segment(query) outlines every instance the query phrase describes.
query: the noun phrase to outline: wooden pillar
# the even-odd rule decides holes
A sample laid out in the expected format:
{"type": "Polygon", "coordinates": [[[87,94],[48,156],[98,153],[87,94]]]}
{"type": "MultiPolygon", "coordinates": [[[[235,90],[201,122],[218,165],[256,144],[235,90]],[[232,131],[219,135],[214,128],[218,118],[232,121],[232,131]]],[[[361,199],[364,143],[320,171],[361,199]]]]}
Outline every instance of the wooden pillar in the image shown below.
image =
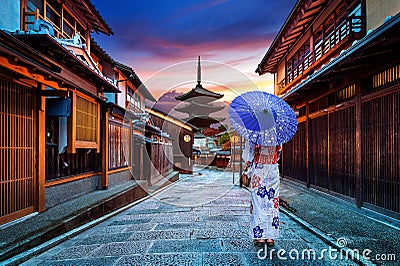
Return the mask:
{"type": "Polygon", "coordinates": [[[43,212],[46,209],[45,204],[45,190],[46,164],[45,160],[46,146],[46,123],[45,111],[46,107],[45,103],[45,97],[41,96],[41,90],[45,90],[45,86],[43,84],[39,84],[37,89],[38,93],[37,100],[38,106],[37,111],[38,109],[37,118],[37,156],[36,154],[37,162],[36,160],[37,170],[38,190],[37,199],[37,208],[39,212],[43,212]]]}
{"type": "Polygon", "coordinates": [[[25,23],[26,18],[25,15],[26,17],[25,11],[26,13],[27,0],[21,0],[20,3],[20,15],[21,13],[20,20],[20,29],[24,31],[27,31],[27,27],[25,23]]]}
{"type": "Polygon", "coordinates": [[[68,129],[70,129],[70,131],[67,136],[68,141],[67,152],[70,153],[76,153],[76,106],[77,98],[76,93],[74,90],[71,95],[71,113],[69,117],[68,118],[68,129]]]}
{"type": "Polygon", "coordinates": [[[310,127],[309,108],[309,103],[307,103],[306,106],[306,119],[305,130],[306,148],[306,155],[305,153],[306,159],[306,185],[308,189],[310,186],[310,155],[309,157],[310,149],[310,133],[309,135],[310,127]]]}
{"type": "MultiPolygon", "coordinates": [[[[330,144],[331,134],[330,128],[331,126],[330,118],[331,114],[330,112],[327,112],[326,116],[327,118],[327,129],[326,127],[327,133],[327,164],[326,168],[327,172],[327,187],[330,192],[332,190],[331,173],[331,161],[330,163],[331,155],[331,148],[332,148],[330,144]]],[[[332,111],[335,112],[337,111],[332,111]]]]}
{"type": "Polygon", "coordinates": [[[140,164],[139,168],[140,178],[138,179],[143,180],[145,179],[145,178],[143,166],[144,166],[144,154],[145,148],[144,150],[144,145],[143,143],[140,147],[140,152],[138,153],[140,157],[140,161],[139,159],[140,164]]]}
{"type": "MultiPolygon", "coordinates": [[[[129,126],[126,136],[128,139],[128,144],[124,146],[125,157],[128,162],[128,165],[132,180],[133,178],[134,180],[133,169],[133,156],[132,152],[134,151],[132,147],[135,145],[135,141],[136,142],[134,138],[133,131],[132,119],[125,118],[124,120],[126,119],[128,120],[127,123],[129,126]],[[126,153],[125,151],[126,149],[126,153]]],[[[124,123],[125,125],[125,120],[124,123]]]]}
{"type": "Polygon", "coordinates": [[[102,155],[101,153],[102,161],[102,172],[101,183],[101,187],[103,190],[108,189],[108,185],[109,165],[109,145],[108,141],[109,137],[109,128],[108,126],[109,112],[105,107],[102,112],[103,116],[101,120],[101,139],[102,155]]]}
{"type": "Polygon", "coordinates": [[[88,53],[89,55],[91,51],[91,43],[90,34],[90,30],[86,30],[85,34],[86,44],[86,49],[88,53]]]}
{"type": "MultiPolygon", "coordinates": [[[[239,136],[240,140],[240,150],[239,163],[240,161],[239,166],[239,177],[240,177],[242,172],[243,172],[242,160],[242,156],[241,158],[243,151],[243,137],[241,136],[239,136]]],[[[240,179],[240,184],[241,182],[241,177],[240,179]]]]}
{"type": "Polygon", "coordinates": [[[355,198],[357,207],[362,207],[362,188],[361,165],[362,161],[361,152],[361,140],[362,142],[361,134],[362,118],[361,120],[362,112],[361,89],[361,82],[359,81],[354,85],[356,86],[355,105],[355,176],[356,180],[355,189],[356,189],[355,194],[355,198]]]}

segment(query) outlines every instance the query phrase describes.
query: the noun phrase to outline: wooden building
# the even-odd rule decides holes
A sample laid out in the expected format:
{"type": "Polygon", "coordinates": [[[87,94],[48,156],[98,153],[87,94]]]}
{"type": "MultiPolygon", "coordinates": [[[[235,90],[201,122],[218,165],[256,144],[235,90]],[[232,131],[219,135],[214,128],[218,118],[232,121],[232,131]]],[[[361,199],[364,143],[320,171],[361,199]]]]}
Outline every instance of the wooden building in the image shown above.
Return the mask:
{"type": "Polygon", "coordinates": [[[284,146],[282,160],[282,174],[286,177],[348,200],[360,206],[368,207],[398,218],[400,211],[400,162],[399,155],[400,147],[399,128],[400,120],[399,111],[400,57],[397,52],[400,42],[400,2],[395,0],[380,1],[366,0],[299,0],[292,11],[256,70],[261,75],[268,73],[274,74],[275,94],[281,97],[299,112],[298,121],[298,131],[293,139],[284,146]]]}
{"type": "Polygon", "coordinates": [[[145,130],[146,134],[146,153],[144,159],[144,165],[143,163],[144,172],[147,178],[148,185],[150,186],[162,183],[164,183],[162,180],[167,178],[171,173],[173,175],[174,181],[178,179],[178,172],[173,173],[173,155],[172,140],[166,132],[163,132],[160,128],[155,125],[151,116],[147,121],[145,130]]]}
{"type": "MultiPolygon", "coordinates": [[[[89,0],[76,1],[72,0],[4,0],[0,8],[8,9],[0,19],[0,189],[0,225],[35,212],[40,212],[50,207],[99,189],[107,189],[109,185],[131,179],[131,175],[115,177],[122,169],[127,170],[127,158],[121,154],[121,133],[127,130],[120,126],[127,102],[120,106],[107,101],[106,95],[122,95],[129,98],[129,92],[117,79],[127,79],[135,95],[142,104],[147,92],[138,90],[138,77],[131,77],[122,66],[113,61],[91,38],[91,32],[99,32],[109,35],[113,32],[89,0]]],[[[146,186],[142,188],[134,183],[138,188],[137,197],[147,195],[146,186]]],[[[144,112],[144,107],[140,106],[140,111],[144,112]]]]}
{"type": "Polygon", "coordinates": [[[145,175],[144,168],[144,156],[146,155],[145,144],[145,128],[146,122],[149,116],[145,111],[145,99],[155,102],[154,98],[131,67],[125,65],[114,61],[115,76],[120,93],[106,93],[107,103],[107,107],[109,111],[108,118],[108,130],[106,139],[108,139],[108,172],[110,182],[118,183],[132,179],[132,175],[135,180],[147,180],[149,177],[145,175]]]}
{"type": "MultiPolygon", "coordinates": [[[[170,147],[166,149],[165,155],[160,157],[165,157],[164,159],[168,160],[171,168],[172,169],[181,173],[193,173],[193,152],[194,132],[199,130],[198,128],[186,122],[153,108],[146,108],[146,110],[150,115],[153,126],[157,128],[160,132],[159,134],[161,138],[164,135],[168,141],[167,143],[170,147]]],[[[160,143],[160,139],[158,138],[158,143],[160,143]]],[[[154,159],[152,163],[156,162],[154,159]]]]}

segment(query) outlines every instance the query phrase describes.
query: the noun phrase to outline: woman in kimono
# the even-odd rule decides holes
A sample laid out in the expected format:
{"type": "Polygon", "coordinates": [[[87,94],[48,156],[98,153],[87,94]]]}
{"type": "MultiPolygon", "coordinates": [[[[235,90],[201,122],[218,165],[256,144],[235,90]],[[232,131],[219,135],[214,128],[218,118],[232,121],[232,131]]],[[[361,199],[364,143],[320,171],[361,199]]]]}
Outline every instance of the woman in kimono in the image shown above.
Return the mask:
{"type": "Polygon", "coordinates": [[[248,176],[251,177],[250,188],[251,194],[250,217],[250,235],[256,246],[270,246],[274,246],[274,240],[279,234],[279,195],[280,191],[279,186],[280,182],[279,175],[278,161],[281,149],[281,146],[266,146],[256,145],[246,141],[242,157],[246,163],[248,176]]]}

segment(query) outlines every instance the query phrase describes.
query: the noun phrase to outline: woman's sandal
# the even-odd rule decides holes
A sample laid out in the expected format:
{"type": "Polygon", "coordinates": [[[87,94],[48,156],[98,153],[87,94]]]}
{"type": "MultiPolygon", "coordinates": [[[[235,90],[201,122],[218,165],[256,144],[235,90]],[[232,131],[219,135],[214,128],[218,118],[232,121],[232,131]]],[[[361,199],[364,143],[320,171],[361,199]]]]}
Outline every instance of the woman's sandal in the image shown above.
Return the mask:
{"type": "Polygon", "coordinates": [[[267,246],[270,247],[274,246],[274,240],[272,239],[268,239],[266,242],[267,246]]]}
{"type": "Polygon", "coordinates": [[[253,240],[254,245],[259,247],[263,247],[265,245],[265,241],[262,239],[255,239],[257,240],[253,240]]]}

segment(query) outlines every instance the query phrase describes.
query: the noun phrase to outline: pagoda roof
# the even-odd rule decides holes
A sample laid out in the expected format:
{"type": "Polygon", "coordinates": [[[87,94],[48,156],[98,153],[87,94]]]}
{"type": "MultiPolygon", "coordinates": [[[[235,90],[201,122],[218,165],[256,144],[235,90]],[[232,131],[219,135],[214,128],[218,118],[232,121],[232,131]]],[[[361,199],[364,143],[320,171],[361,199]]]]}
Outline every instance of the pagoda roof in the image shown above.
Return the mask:
{"type": "Polygon", "coordinates": [[[176,111],[184,113],[192,113],[203,114],[207,114],[211,113],[216,112],[225,108],[225,106],[220,106],[209,104],[200,103],[195,101],[191,101],[190,103],[183,107],[177,108],[175,108],[176,111]]]}
{"type": "Polygon", "coordinates": [[[223,97],[224,96],[223,94],[215,93],[211,91],[204,88],[201,84],[197,84],[195,88],[192,89],[188,92],[182,95],[175,97],[176,100],[183,101],[193,98],[198,97],[209,97],[215,99],[219,99],[223,97]]]}
{"type": "Polygon", "coordinates": [[[197,78],[197,83],[195,87],[188,92],[182,95],[175,97],[176,100],[183,101],[194,99],[198,99],[198,101],[205,102],[209,102],[218,99],[222,98],[224,96],[223,94],[215,93],[211,91],[204,88],[201,84],[201,71],[200,56],[198,57],[197,78]]]}
{"type": "Polygon", "coordinates": [[[225,120],[225,118],[218,118],[206,116],[201,116],[191,116],[181,119],[199,128],[206,128],[210,127],[211,124],[219,123],[225,120]]]}

